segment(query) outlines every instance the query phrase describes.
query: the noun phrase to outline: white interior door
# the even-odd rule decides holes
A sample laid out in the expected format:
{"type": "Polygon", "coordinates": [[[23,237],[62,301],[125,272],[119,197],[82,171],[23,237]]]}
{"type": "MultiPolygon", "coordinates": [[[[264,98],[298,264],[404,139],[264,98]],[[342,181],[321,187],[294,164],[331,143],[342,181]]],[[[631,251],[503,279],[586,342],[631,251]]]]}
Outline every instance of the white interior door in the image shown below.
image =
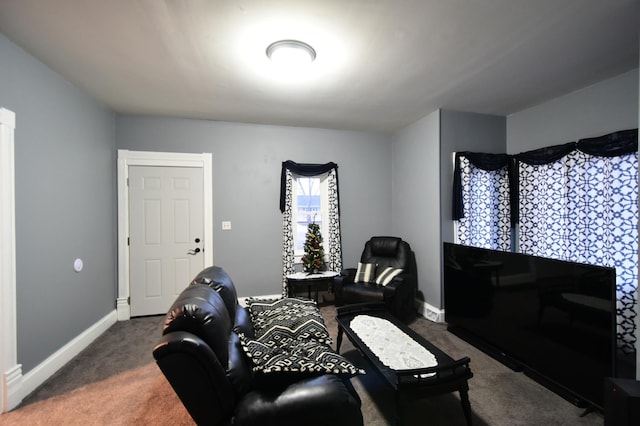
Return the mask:
{"type": "Polygon", "coordinates": [[[131,316],[153,315],[166,313],[174,299],[204,267],[203,244],[204,235],[203,198],[203,168],[148,166],[129,166],[129,216],[130,298],[131,316]]]}

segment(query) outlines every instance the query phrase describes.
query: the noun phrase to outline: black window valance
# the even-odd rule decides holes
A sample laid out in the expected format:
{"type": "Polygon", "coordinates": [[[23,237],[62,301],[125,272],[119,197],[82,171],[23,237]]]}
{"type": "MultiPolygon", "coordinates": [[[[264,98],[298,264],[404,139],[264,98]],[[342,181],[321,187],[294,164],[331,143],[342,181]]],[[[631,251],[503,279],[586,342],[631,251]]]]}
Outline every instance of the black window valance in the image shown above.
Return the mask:
{"type": "Polygon", "coordinates": [[[612,157],[630,154],[638,151],[638,129],[631,129],[611,133],[598,137],[582,139],[578,141],[538,149],[513,155],[484,153],[464,152],[456,153],[453,182],[452,209],[453,220],[458,220],[464,217],[464,210],[462,200],[462,189],[460,163],[459,158],[463,156],[469,159],[470,163],[483,170],[492,171],[507,166],[509,175],[511,214],[511,223],[513,227],[519,220],[519,201],[518,162],[534,165],[543,165],[557,161],[577,149],[589,155],[608,157],[612,157]]]}
{"type": "Polygon", "coordinates": [[[582,152],[591,155],[605,157],[612,157],[630,154],[638,151],[638,128],[616,132],[597,137],[582,139],[576,142],[572,142],[543,148],[514,155],[516,160],[532,165],[539,165],[548,164],[557,161],[561,158],[577,149],[582,152]]]}
{"type": "Polygon", "coordinates": [[[286,198],[286,170],[289,170],[293,174],[300,176],[311,177],[321,175],[327,173],[333,169],[336,171],[336,184],[338,179],[337,173],[338,165],[332,162],[321,164],[309,164],[297,163],[290,160],[282,162],[281,177],[280,206],[280,211],[284,213],[286,198]]]}
{"type": "Polygon", "coordinates": [[[557,161],[570,153],[576,149],[576,142],[572,142],[564,144],[546,147],[517,154],[513,156],[516,160],[531,165],[542,165],[551,163],[557,161]]]}
{"type": "Polygon", "coordinates": [[[629,129],[631,130],[620,131],[602,136],[592,138],[582,139],[577,142],[577,149],[585,153],[592,155],[606,157],[612,157],[630,154],[638,151],[638,129],[629,129]]]}

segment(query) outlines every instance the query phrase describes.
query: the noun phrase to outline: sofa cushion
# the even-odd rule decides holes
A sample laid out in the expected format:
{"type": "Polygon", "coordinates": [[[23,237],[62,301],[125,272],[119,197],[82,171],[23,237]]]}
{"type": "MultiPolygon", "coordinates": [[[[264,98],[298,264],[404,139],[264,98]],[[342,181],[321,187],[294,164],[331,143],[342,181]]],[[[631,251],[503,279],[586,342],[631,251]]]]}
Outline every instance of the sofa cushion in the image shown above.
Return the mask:
{"type": "Polygon", "coordinates": [[[315,302],[311,300],[293,298],[267,299],[253,299],[249,298],[247,303],[251,318],[255,337],[259,339],[270,340],[278,340],[288,338],[301,339],[305,340],[312,339],[322,343],[331,344],[332,340],[315,302]]]}
{"type": "Polygon", "coordinates": [[[376,271],[376,264],[372,263],[366,263],[358,262],[356,273],[354,280],[355,283],[362,282],[366,283],[373,282],[375,277],[376,271]]]}
{"type": "Polygon", "coordinates": [[[402,240],[398,237],[377,236],[370,239],[368,247],[370,251],[370,257],[396,257],[399,245],[402,240]]]}
{"type": "Polygon", "coordinates": [[[235,414],[232,423],[238,425],[269,425],[288,426],[313,425],[354,426],[363,425],[360,400],[357,394],[349,382],[333,375],[322,375],[308,378],[303,378],[292,383],[281,386],[271,385],[252,390],[240,400],[235,410],[235,414]]]}
{"type": "Polygon", "coordinates": [[[411,265],[413,255],[409,244],[397,237],[372,237],[365,245],[360,261],[364,263],[376,263],[378,270],[388,266],[405,269],[405,271],[410,271],[414,270],[411,265]]]}
{"type": "Polygon", "coordinates": [[[379,285],[385,286],[392,282],[394,278],[403,272],[403,269],[401,268],[386,267],[378,274],[374,282],[379,285]]]}
{"type": "MultiPolygon", "coordinates": [[[[272,340],[263,338],[253,339],[240,335],[240,339],[245,352],[251,360],[254,372],[266,374],[279,373],[299,373],[304,376],[322,374],[334,374],[349,377],[359,374],[364,374],[363,370],[357,368],[349,361],[334,351],[326,344],[313,340],[300,340],[293,338],[285,338],[278,340],[272,340]]],[[[299,380],[299,376],[293,376],[299,380]]]]}

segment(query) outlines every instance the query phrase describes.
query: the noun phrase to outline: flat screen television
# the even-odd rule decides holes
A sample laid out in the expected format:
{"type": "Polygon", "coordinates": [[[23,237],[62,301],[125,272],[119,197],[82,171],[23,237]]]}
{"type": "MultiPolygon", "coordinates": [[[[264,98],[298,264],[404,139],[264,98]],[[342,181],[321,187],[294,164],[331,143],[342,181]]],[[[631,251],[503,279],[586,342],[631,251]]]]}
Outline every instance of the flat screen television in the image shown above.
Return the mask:
{"type": "Polygon", "coordinates": [[[520,370],[576,405],[581,407],[603,409],[604,401],[604,381],[606,377],[615,377],[615,286],[616,274],[614,268],[563,261],[511,252],[484,249],[445,242],[443,246],[443,273],[445,320],[450,331],[516,370],[520,370]]]}

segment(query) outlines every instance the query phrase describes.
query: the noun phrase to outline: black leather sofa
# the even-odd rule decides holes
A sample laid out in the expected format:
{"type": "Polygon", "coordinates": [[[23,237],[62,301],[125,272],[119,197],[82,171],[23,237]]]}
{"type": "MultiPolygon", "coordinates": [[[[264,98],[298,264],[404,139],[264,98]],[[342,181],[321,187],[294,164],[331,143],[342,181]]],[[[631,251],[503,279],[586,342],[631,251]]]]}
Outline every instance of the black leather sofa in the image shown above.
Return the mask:
{"type": "Polygon", "coordinates": [[[214,266],[203,270],[177,298],[167,315],[161,340],[153,349],[153,355],[159,367],[196,423],[200,425],[363,425],[359,398],[348,379],[334,374],[302,375],[297,379],[289,377],[285,380],[257,380],[240,342],[239,334],[251,336],[253,332],[250,314],[247,309],[238,304],[236,290],[230,278],[222,268],[214,266]]]}
{"type": "Polygon", "coordinates": [[[398,237],[384,236],[375,236],[366,242],[359,263],[373,265],[375,272],[369,279],[359,283],[356,277],[357,268],[347,268],[342,270],[339,276],[334,279],[334,288],[336,300],[336,306],[364,303],[376,303],[383,302],[391,314],[404,322],[408,322],[415,318],[416,312],[417,274],[415,255],[408,242],[398,237]],[[389,283],[382,285],[374,282],[387,267],[402,269],[402,273],[395,276],[389,283]]]}

